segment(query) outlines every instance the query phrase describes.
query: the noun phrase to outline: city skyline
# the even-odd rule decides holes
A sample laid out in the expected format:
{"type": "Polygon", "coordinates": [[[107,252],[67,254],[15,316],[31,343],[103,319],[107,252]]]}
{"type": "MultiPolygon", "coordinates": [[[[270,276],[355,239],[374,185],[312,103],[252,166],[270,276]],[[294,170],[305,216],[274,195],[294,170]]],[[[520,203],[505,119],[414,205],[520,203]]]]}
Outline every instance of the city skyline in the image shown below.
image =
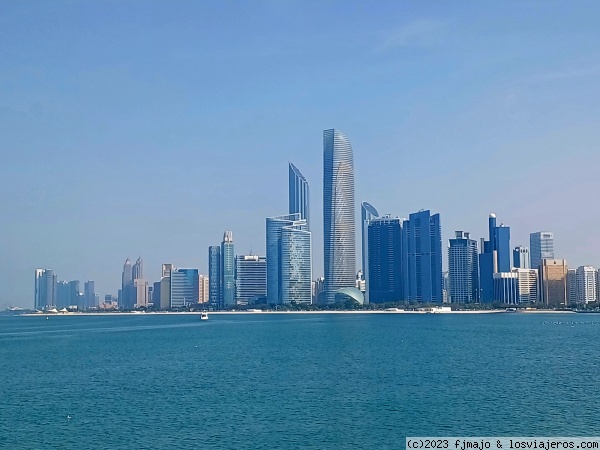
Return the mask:
{"type": "Polygon", "coordinates": [[[239,255],[265,247],[264,217],[286,210],[286,165],[291,160],[311,183],[311,228],[313,239],[313,279],[323,275],[321,130],[334,127],[346,132],[354,148],[356,204],[369,200],[381,214],[403,215],[426,208],[442,215],[444,245],[456,230],[470,230],[472,238],[488,237],[482,218],[493,211],[511,226],[511,246],[528,245],[530,233],[550,228],[556,240],[555,253],[572,267],[600,264],[600,237],[594,232],[600,213],[591,207],[582,218],[578,192],[598,190],[594,170],[600,163],[597,134],[600,91],[597,86],[597,3],[584,1],[572,6],[549,1],[533,6],[519,2],[496,4],[413,5],[383,4],[377,9],[356,3],[341,8],[334,5],[257,3],[243,15],[232,5],[183,4],[177,10],[156,3],[143,12],[124,4],[6,4],[0,44],[6,82],[0,86],[0,150],[7,156],[0,170],[3,199],[0,272],[0,306],[29,306],[34,295],[31,280],[35,268],[51,268],[60,278],[95,281],[95,292],[117,294],[120,268],[126,256],[143,255],[146,280],[159,280],[161,264],[168,261],[208,273],[206,249],[219,240],[223,230],[233,230],[239,255]],[[205,16],[218,19],[204,25],[205,16]]]}
{"type": "MultiPolygon", "coordinates": [[[[508,280],[518,277],[521,282],[510,287],[505,286],[499,289],[526,289],[522,287],[530,282],[515,274],[524,267],[528,269],[538,260],[551,259],[554,255],[554,233],[546,231],[530,233],[530,246],[535,250],[531,256],[528,246],[519,245],[513,248],[511,259],[510,228],[502,223],[498,226],[496,214],[490,212],[488,220],[488,241],[480,237],[481,247],[473,240],[472,249],[479,261],[476,271],[480,277],[477,281],[477,290],[481,289],[481,293],[477,292],[470,300],[452,300],[452,303],[487,303],[492,301],[490,295],[486,295],[486,289],[493,293],[496,302],[498,298],[510,298],[510,302],[524,296],[516,291],[507,296],[499,293],[495,280],[508,280]],[[493,274],[488,283],[488,288],[485,287],[486,279],[493,274]],[[484,274],[491,270],[489,275],[484,274]]],[[[306,218],[310,217],[309,183],[293,164],[289,162],[289,211],[296,210],[300,211],[281,216],[267,217],[267,233],[265,255],[272,254],[269,260],[277,266],[281,264],[279,257],[282,251],[281,240],[282,231],[288,230],[287,247],[291,245],[290,235],[301,232],[296,239],[294,254],[300,255],[301,248],[306,248],[306,254],[297,259],[298,262],[305,258],[307,262],[291,263],[299,268],[306,267],[295,274],[298,281],[298,273],[307,273],[299,278],[307,285],[303,288],[296,282],[294,302],[309,303],[310,282],[316,280],[312,276],[312,241],[306,218]],[[278,240],[269,245],[270,226],[279,233],[278,240]]],[[[220,246],[210,246],[208,258],[208,275],[201,275],[198,269],[174,269],[180,272],[194,270],[198,282],[201,278],[209,278],[210,274],[217,273],[216,282],[220,284],[216,303],[209,292],[215,288],[207,284],[207,296],[212,306],[219,309],[232,307],[236,304],[245,304],[238,301],[238,294],[235,287],[238,283],[237,272],[232,269],[238,264],[238,258],[247,259],[249,255],[236,255],[233,249],[233,231],[224,231],[223,240],[220,246]],[[218,269],[214,273],[213,264],[214,256],[218,257],[218,269]],[[222,284],[226,278],[228,283],[222,284]],[[217,250],[217,256],[213,250],[217,250]]],[[[123,267],[121,288],[116,298],[119,306],[128,309],[147,306],[152,295],[152,286],[149,291],[148,281],[144,279],[143,260],[139,256],[134,264],[127,257],[123,267]]],[[[406,264],[406,272],[402,273],[404,285],[402,289],[401,301],[417,301],[427,303],[431,301],[441,303],[443,298],[440,291],[444,282],[435,281],[435,274],[426,275],[421,279],[415,278],[417,282],[433,283],[426,289],[434,289],[423,297],[416,293],[423,288],[410,287],[414,276],[414,269],[410,269],[411,263],[411,246],[421,247],[422,244],[413,243],[410,237],[414,232],[408,231],[403,246],[407,244],[407,260],[401,264],[406,264]]],[[[324,130],[324,178],[330,177],[331,169],[326,169],[329,159],[333,161],[338,160],[337,166],[345,165],[344,174],[353,173],[352,150],[347,137],[337,129],[324,130]],[[348,156],[348,161],[342,160],[348,156]],[[338,143],[334,144],[337,138],[338,143]]],[[[36,309],[43,309],[41,298],[51,298],[50,306],[57,307],[60,303],[60,284],[71,285],[80,281],[57,281],[57,276],[51,268],[36,268],[35,273],[34,305],[36,309]]],[[[437,271],[442,274],[442,244],[439,214],[430,217],[429,211],[421,211],[410,214],[409,219],[399,219],[401,226],[411,230],[411,219],[416,220],[419,228],[424,218],[429,225],[432,238],[436,236],[438,249],[425,250],[427,256],[431,250],[433,259],[422,267],[426,268],[435,263],[437,271]],[[440,261],[434,263],[434,259],[440,261]]],[[[356,276],[367,266],[363,252],[368,249],[368,235],[365,231],[371,222],[376,222],[390,220],[390,216],[386,214],[382,220],[373,206],[366,202],[360,202],[360,243],[355,241],[355,249],[359,244],[362,249],[362,261],[356,261],[355,267],[361,265],[355,272],[356,276]]],[[[74,290],[70,288],[71,296],[79,297],[79,301],[71,301],[71,305],[77,305],[81,308],[98,307],[100,295],[94,292],[94,280],[85,282],[85,292],[80,292],[78,287],[74,290]],[[91,295],[87,289],[91,285],[91,295]]],[[[169,282],[168,304],[158,293],[159,308],[179,307],[192,303],[180,301],[172,303],[173,285],[169,282]]],[[[278,294],[270,299],[265,294],[265,300],[271,304],[289,304],[288,294],[282,294],[281,287],[277,287],[278,294]]],[[[594,271],[594,295],[586,294],[588,299],[582,303],[590,302],[589,298],[596,297],[596,274],[599,269],[589,266],[578,266],[577,273],[579,278],[579,270],[585,268],[594,271]]],[[[280,268],[279,273],[271,269],[272,276],[279,278],[277,285],[289,284],[292,277],[282,275],[280,268]]],[[[336,180],[333,176],[331,185],[336,189],[341,185],[352,186],[354,180],[336,180]]],[[[452,279],[452,260],[451,251],[454,240],[449,238],[446,254],[449,260],[450,275],[452,279]]],[[[568,285],[567,271],[565,271],[563,280],[566,300],[571,295],[570,291],[574,287],[568,285]]],[[[173,278],[173,264],[162,264],[162,277],[164,281],[166,266],[171,271],[168,277],[173,278]]],[[[362,300],[368,305],[370,292],[367,282],[362,300]]],[[[456,238],[464,235],[468,240],[470,233],[456,231],[456,238]]],[[[269,283],[265,263],[265,293],[269,283]]],[[[579,296],[581,289],[578,277],[575,289],[579,296]]],[[[324,304],[333,302],[324,298],[315,302],[324,304]]],[[[202,289],[196,281],[195,289],[198,293],[202,289]]],[[[449,299],[452,297],[452,290],[445,292],[449,299]]],[[[337,195],[345,201],[348,194],[337,195]]],[[[358,231],[354,222],[354,240],[358,231]]],[[[540,295],[535,288],[539,301],[544,301],[540,295]]],[[[261,256],[261,261],[266,262],[266,256],[261,256]]],[[[334,294],[339,288],[329,291],[334,294]]],[[[352,287],[349,282],[344,288],[352,287]]],[[[259,257],[258,253],[250,258],[259,257]]],[[[332,210],[339,208],[333,205],[332,210]]],[[[323,192],[324,199],[328,196],[323,192]]],[[[288,259],[287,266],[292,261],[288,259]]],[[[353,195],[353,188],[349,192],[353,195]]],[[[356,199],[352,204],[356,206],[356,199]]],[[[529,273],[524,269],[522,273],[529,273]]],[[[106,297],[113,297],[111,293],[106,297]]],[[[430,245],[427,239],[425,244],[430,245]]],[[[66,302],[62,307],[68,306],[66,302]]],[[[422,234],[418,230],[417,235],[422,234]]],[[[383,249],[376,251],[388,251],[383,249]]],[[[331,167],[336,167],[335,163],[331,167]]]]}

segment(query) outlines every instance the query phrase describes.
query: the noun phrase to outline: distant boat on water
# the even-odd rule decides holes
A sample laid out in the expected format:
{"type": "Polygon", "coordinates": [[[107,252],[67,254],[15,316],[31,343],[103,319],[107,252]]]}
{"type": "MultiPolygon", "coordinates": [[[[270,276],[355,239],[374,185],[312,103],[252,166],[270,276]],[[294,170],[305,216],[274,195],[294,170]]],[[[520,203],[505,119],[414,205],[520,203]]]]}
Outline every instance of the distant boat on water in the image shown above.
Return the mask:
{"type": "Polygon", "coordinates": [[[201,312],[200,320],[208,320],[208,313],[206,312],[201,312]]]}

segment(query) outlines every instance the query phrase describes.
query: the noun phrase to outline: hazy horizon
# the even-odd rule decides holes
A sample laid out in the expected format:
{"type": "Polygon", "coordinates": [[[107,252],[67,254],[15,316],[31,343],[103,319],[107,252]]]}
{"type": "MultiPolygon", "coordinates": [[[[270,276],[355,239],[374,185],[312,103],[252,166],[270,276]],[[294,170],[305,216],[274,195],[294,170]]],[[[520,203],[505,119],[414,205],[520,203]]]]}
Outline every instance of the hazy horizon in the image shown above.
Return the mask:
{"type": "Polygon", "coordinates": [[[162,262],[207,271],[209,245],[220,244],[224,230],[233,230],[235,254],[265,253],[265,217],[287,213],[288,162],[293,162],[310,184],[314,279],[323,274],[322,130],[336,127],[348,137],[354,150],[357,223],[357,270],[360,266],[360,202],[369,201],[380,213],[403,217],[424,208],[441,214],[445,267],[447,242],[457,230],[470,231],[473,238],[487,237],[487,216],[492,212],[511,229],[511,246],[529,245],[529,232],[553,231],[556,257],[566,259],[569,266],[600,265],[600,239],[595,229],[600,221],[600,210],[591,206],[598,193],[597,168],[600,164],[599,14],[600,4],[592,1],[422,2],[314,2],[294,1],[232,2],[0,2],[0,150],[4,156],[0,170],[0,186],[3,195],[0,276],[0,310],[10,305],[33,307],[35,268],[52,268],[61,280],[95,280],[96,293],[117,295],[124,260],[142,257],[147,281],[158,281],[162,262]]]}

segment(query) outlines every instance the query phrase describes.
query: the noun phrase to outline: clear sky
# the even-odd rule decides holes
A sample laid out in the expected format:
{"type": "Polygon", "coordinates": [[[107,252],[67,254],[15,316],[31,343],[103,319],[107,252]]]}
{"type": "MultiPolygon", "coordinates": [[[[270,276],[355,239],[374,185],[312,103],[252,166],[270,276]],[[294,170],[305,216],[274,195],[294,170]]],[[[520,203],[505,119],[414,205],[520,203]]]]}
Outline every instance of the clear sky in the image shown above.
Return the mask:
{"type": "Polygon", "coordinates": [[[598,207],[600,154],[600,1],[280,1],[118,1],[0,1],[0,309],[10,305],[33,306],[34,268],[52,268],[61,280],[96,280],[96,292],[117,294],[124,259],[142,256],[148,281],[158,281],[161,262],[207,270],[207,246],[220,243],[224,230],[233,230],[237,254],[265,252],[265,216],[287,213],[287,163],[292,160],[311,184],[315,276],[322,275],[322,129],[338,128],[348,136],[354,148],[357,204],[367,200],[381,212],[401,216],[423,209],[440,212],[445,247],[454,230],[468,230],[477,238],[485,236],[489,212],[512,229],[511,245],[527,244],[530,231],[554,231],[557,256],[566,258],[570,267],[586,264],[600,265],[600,211],[598,207]]]}

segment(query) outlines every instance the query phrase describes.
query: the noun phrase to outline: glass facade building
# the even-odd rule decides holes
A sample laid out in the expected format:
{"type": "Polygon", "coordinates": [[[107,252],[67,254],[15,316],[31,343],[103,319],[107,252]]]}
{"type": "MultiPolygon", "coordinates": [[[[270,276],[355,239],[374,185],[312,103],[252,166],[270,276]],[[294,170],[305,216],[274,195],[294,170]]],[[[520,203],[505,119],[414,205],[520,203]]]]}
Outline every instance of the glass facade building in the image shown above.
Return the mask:
{"type": "Polygon", "coordinates": [[[552,232],[542,231],[538,232],[532,233],[530,235],[531,266],[532,268],[539,269],[543,259],[554,259],[554,241],[552,232]]]}
{"type": "Polygon", "coordinates": [[[57,281],[57,290],[56,305],[57,309],[61,309],[69,307],[69,283],[66,281],[57,281]]]}
{"type": "Polygon", "coordinates": [[[512,272],[498,272],[493,274],[493,291],[494,289],[493,301],[506,305],[517,305],[519,302],[519,292],[518,273],[510,271],[512,272]]]}
{"type": "Polygon", "coordinates": [[[220,251],[221,261],[221,288],[220,301],[225,308],[235,305],[235,286],[234,247],[232,231],[225,231],[220,251]]]}
{"type": "Polygon", "coordinates": [[[84,283],[84,308],[93,308],[97,306],[96,304],[95,283],[92,279],[84,283]]]}
{"type": "Polygon", "coordinates": [[[494,301],[494,287],[493,274],[501,272],[506,273],[511,271],[510,229],[502,224],[498,227],[497,222],[496,215],[492,213],[489,216],[488,222],[489,240],[482,240],[479,258],[480,286],[480,301],[486,303],[494,301]]]}
{"type": "Polygon", "coordinates": [[[222,304],[220,295],[221,293],[221,250],[220,246],[210,246],[209,249],[209,304],[211,309],[222,309],[222,304]]]}
{"type": "Polygon", "coordinates": [[[312,304],[312,250],[311,233],[308,229],[307,221],[303,219],[281,228],[281,256],[280,260],[281,270],[281,304],[312,304]]]}
{"type": "Polygon", "coordinates": [[[448,256],[449,278],[449,295],[451,303],[465,304],[466,303],[477,303],[479,300],[479,273],[477,241],[470,238],[470,233],[456,230],[454,239],[450,239],[449,244],[448,256]]]}
{"type": "Polygon", "coordinates": [[[386,216],[382,218],[370,218],[368,225],[368,266],[369,274],[365,279],[369,280],[366,287],[370,303],[396,302],[405,300],[404,293],[404,285],[402,261],[402,219],[386,216]]]}
{"type": "Polygon", "coordinates": [[[361,246],[362,271],[365,283],[364,303],[368,304],[370,300],[369,297],[369,241],[368,232],[369,234],[368,226],[370,221],[375,218],[379,217],[379,214],[375,208],[370,204],[366,202],[361,202],[361,234],[362,248],[361,246]]]}
{"type": "Polygon", "coordinates": [[[355,224],[355,200],[353,150],[347,137],[338,130],[332,129],[323,131],[323,206],[324,240],[324,261],[325,285],[323,294],[325,303],[335,303],[335,291],[344,287],[354,287],[356,271],[355,224]]]}
{"type": "Polygon", "coordinates": [[[516,246],[513,251],[513,264],[515,268],[529,269],[531,268],[529,250],[526,246],[516,246]]]}
{"type": "Polygon", "coordinates": [[[132,278],[133,280],[140,279],[144,279],[143,262],[142,258],[140,256],[136,261],[136,262],[132,267],[132,278]]]}
{"type": "Polygon", "coordinates": [[[312,300],[311,284],[312,280],[312,266],[311,235],[305,219],[301,219],[299,213],[285,215],[266,218],[267,270],[267,303],[272,304],[303,303],[310,304],[312,300]]]}
{"type": "Polygon", "coordinates": [[[35,309],[41,310],[56,307],[57,289],[57,278],[52,269],[35,269],[35,292],[34,305],[35,309]]]}
{"type": "Polygon", "coordinates": [[[198,269],[175,268],[171,270],[170,281],[170,290],[171,308],[180,308],[197,303],[199,298],[198,269]]]}
{"type": "Polygon", "coordinates": [[[300,171],[291,163],[289,163],[289,214],[300,213],[300,218],[306,220],[308,229],[310,229],[310,221],[309,186],[307,181],[300,171]]]}
{"type": "Polygon", "coordinates": [[[266,258],[255,255],[241,255],[235,257],[236,291],[236,304],[241,305],[246,305],[266,302],[266,258]]]}
{"type": "Polygon", "coordinates": [[[440,214],[430,215],[430,210],[412,213],[404,224],[403,245],[405,249],[403,265],[406,267],[405,278],[406,299],[411,302],[428,303],[442,303],[443,299],[442,248],[440,214]]]}
{"type": "Polygon", "coordinates": [[[122,275],[121,300],[119,306],[121,309],[128,310],[133,309],[135,301],[135,291],[133,285],[133,274],[131,262],[129,258],[127,258],[123,266],[122,275]]]}

